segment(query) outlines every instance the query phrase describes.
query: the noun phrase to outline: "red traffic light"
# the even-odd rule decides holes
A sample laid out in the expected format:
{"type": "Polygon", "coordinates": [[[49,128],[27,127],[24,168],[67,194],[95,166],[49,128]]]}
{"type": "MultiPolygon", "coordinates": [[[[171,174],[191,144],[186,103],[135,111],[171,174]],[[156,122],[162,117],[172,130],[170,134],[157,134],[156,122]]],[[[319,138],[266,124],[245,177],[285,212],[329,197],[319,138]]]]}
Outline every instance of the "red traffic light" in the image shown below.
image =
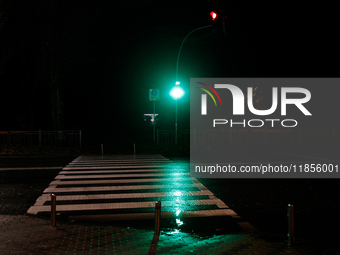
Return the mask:
{"type": "Polygon", "coordinates": [[[211,11],[210,13],[212,20],[215,20],[217,16],[217,14],[215,12],[211,11]]]}

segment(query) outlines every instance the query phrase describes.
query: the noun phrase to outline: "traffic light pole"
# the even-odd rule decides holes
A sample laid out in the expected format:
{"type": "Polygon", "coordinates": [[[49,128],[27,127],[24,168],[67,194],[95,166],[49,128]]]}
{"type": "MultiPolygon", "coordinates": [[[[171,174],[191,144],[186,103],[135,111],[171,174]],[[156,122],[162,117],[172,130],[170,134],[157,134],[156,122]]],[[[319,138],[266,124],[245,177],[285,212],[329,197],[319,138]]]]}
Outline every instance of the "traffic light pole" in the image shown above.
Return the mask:
{"type": "Polygon", "coordinates": [[[176,112],[175,117],[176,115],[175,120],[175,144],[177,147],[178,139],[177,134],[178,136],[177,127],[177,98],[176,100],[176,112]]]}
{"type": "Polygon", "coordinates": [[[184,43],[186,40],[192,33],[201,29],[207,28],[212,26],[214,25],[209,25],[205,26],[194,29],[186,35],[186,36],[183,40],[180,46],[177,58],[176,69],[176,81],[178,81],[178,67],[180,54],[184,43]]]}
{"type": "MultiPolygon", "coordinates": [[[[212,26],[213,25],[209,25],[205,26],[194,29],[186,35],[186,36],[183,40],[180,46],[177,58],[176,67],[176,83],[178,80],[178,67],[180,54],[183,46],[186,40],[192,33],[201,29],[207,28],[212,26]]],[[[177,105],[177,98],[176,100],[176,106],[175,123],[175,144],[177,147],[178,141],[178,125],[177,120],[178,122],[177,115],[177,110],[178,112],[177,105]]]]}
{"type": "Polygon", "coordinates": [[[153,142],[155,142],[155,127],[156,123],[155,110],[155,104],[156,100],[154,100],[153,103],[153,142]]]}

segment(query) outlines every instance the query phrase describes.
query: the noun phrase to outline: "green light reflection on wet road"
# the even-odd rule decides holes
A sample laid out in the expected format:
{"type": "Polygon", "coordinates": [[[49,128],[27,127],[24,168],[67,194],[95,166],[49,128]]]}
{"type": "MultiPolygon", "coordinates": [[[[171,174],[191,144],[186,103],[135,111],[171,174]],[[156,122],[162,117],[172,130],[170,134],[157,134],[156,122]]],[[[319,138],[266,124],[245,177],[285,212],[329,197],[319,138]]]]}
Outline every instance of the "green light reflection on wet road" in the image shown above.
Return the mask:
{"type": "MultiPolygon", "coordinates": [[[[171,182],[171,186],[172,184],[175,189],[175,187],[179,189],[181,188],[181,183],[178,182],[181,181],[192,181],[189,174],[189,168],[184,166],[178,166],[180,165],[172,166],[174,165],[170,166],[172,170],[179,171],[177,172],[169,173],[170,177],[176,178],[171,182]],[[188,175],[183,175],[183,174],[187,169],[188,175]]],[[[177,227],[179,227],[185,223],[180,219],[180,215],[183,210],[184,212],[184,207],[188,207],[187,206],[183,206],[181,205],[185,205],[186,200],[183,199],[183,191],[175,190],[170,196],[172,197],[172,201],[176,202],[174,208],[176,219],[176,223],[177,227]]],[[[174,231],[178,232],[181,230],[177,229],[174,229],[174,231]]]]}

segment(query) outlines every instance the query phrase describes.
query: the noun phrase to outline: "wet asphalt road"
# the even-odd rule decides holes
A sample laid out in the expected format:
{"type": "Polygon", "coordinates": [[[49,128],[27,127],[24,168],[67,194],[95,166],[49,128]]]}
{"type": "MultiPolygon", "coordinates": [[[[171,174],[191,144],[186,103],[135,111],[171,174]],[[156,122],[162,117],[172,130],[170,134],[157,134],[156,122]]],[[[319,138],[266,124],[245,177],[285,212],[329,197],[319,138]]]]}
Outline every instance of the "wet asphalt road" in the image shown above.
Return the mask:
{"type": "Polygon", "coordinates": [[[41,195],[43,191],[60,171],[60,170],[77,156],[6,156],[2,155],[0,158],[0,168],[41,167],[39,170],[0,170],[0,214],[17,215],[24,215],[30,206],[34,204],[37,198],[41,195]],[[42,167],[61,167],[58,169],[45,169],[42,167]]]}
{"type": "MultiPolygon", "coordinates": [[[[333,245],[337,244],[339,235],[334,233],[340,226],[339,216],[340,209],[339,194],[339,179],[326,179],[322,180],[306,179],[199,179],[205,186],[243,218],[259,230],[272,236],[285,236],[287,232],[287,204],[292,203],[295,208],[295,225],[296,235],[302,238],[314,239],[318,242],[329,243],[333,245]]],[[[34,156],[16,157],[0,156],[0,168],[20,166],[59,167],[61,169],[19,170],[10,170],[0,171],[0,214],[23,215],[42,193],[63,167],[77,156],[56,156],[34,156]]],[[[189,163],[189,158],[170,158],[184,165],[189,163]]],[[[182,229],[190,232],[190,224],[186,224],[182,229]]]]}

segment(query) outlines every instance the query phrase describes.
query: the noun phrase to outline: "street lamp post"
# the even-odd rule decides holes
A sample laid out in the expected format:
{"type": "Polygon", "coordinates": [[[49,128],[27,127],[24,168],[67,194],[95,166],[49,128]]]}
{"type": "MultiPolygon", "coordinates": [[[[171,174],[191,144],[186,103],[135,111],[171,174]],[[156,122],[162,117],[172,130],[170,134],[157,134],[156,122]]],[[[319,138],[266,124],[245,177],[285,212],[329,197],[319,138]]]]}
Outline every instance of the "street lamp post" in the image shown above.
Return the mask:
{"type": "Polygon", "coordinates": [[[207,28],[212,26],[214,25],[208,25],[206,26],[205,26],[194,29],[186,35],[186,36],[183,40],[180,46],[177,58],[176,67],[176,84],[177,86],[178,78],[178,67],[180,54],[184,43],[186,40],[192,33],[201,29],[207,28]]]}
{"type": "Polygon", "coordinates": [[[177,106],[177,100],[181,98],[185,93],[183,89],[178,85],[181,83],[177,82],[176,81],[176,85],[171,89],[170,94],[172,98],[176,101],[176,105],[175,120],[175,145],[177,145],[178,141],[178,135],[177,137],[178,132],[177,125],[177,111],[178,113],[177,106]]]}
{"type": "Polygon", "coordinates": [[[178,67],[180,54],[184,43],[189,36],[194,32],[201,29],[207,28],[212,26],[213,25],[209,25],[205,26],[194,29],[186,35],[186,36],[183,40],[180,46],[177,58],[176,67],[176,85],[171,89],[170,94],[176,102],[175,124],[175,144],[177,147],[178,139],[178,135],[177,116],[178,109],[177,103],[177,99],[181,98],[185,93],[183,89],[179,86],[180,84],[180,82],[178,80],[178,67]]]}
{"type": "Polygon", "coordinates": [[[178,139],[178,122],[177,120],[178,116],[177,111],[178,113],[178,109],[177,98],[176,101],[176,106],[175,121],[175,144],[177,147],[178,139]]]}

